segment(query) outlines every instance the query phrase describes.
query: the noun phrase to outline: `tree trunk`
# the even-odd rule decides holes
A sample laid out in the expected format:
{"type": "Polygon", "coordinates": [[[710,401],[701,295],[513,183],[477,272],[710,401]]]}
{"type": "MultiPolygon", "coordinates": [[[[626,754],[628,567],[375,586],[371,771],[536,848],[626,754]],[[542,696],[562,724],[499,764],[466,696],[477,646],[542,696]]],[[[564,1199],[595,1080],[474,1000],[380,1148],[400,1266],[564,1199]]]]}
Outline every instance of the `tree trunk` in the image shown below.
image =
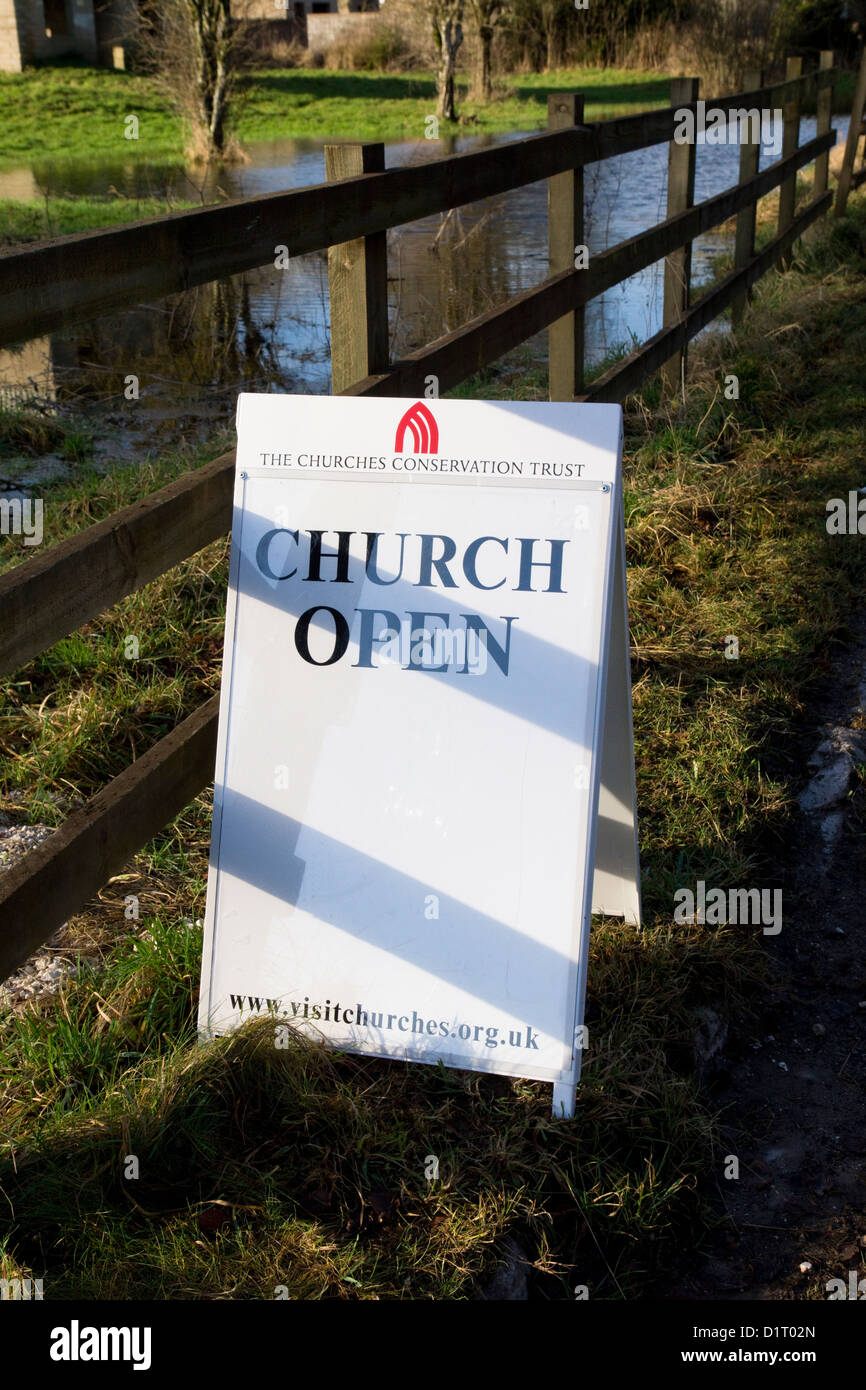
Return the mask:
{"type": "Polygon", "coordinates": [[[225,64],[221,57],[217,60],[217,69],[212,96],[210,125],[209,130],[211,147],[215,153],[222,153],[225,143],[225,124],[227,85],[227,73],[225,64]]]}
{"type": "Polygon", "coordinates": [[[456,56],[463,39],[463,31],[461,21],[451,18],[440,18],[437,23],[438,32],[440,40],[440,63],[437,76],[437,86],[438,92],[437,115],[441,118],[452,122],[456,120],[455,95],[455,80],[456,56]]]}
{"type": "Polygon", "coordinates": [[[493,28],[488,26],[479,27],[474,88],[476,96],[483,101],[490,101],[492,94],[491,71],[491,53],[493,37],[493,28]]]}
{"type": "Polygon", "coordinates": [[[232,23],[230,11],[230,0],[186,0],[190,5],[192,21],[195,27],[198,50],[198,94],[202,130],[206,135],[210,155],[220,155],[224,148],[229,79],[228,51],[232,41],[232,23]]]}

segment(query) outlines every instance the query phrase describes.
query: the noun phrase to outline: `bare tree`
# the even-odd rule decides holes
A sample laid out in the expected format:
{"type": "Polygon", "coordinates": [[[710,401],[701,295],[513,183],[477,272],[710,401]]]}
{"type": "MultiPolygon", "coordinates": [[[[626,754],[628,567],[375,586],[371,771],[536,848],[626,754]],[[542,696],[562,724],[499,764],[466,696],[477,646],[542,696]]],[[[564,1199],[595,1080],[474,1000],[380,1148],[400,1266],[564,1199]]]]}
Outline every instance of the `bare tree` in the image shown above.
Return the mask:
{"type": "Polygon", "coordinates": [[[575,12],[569,0],[539,0],[538,11],[546,47],[546,71],[553,71],[558,66],[560,59],[563,31],[567,16],[575,12]]]}
{"type": "Polygon", "coordinates": [[[477,38],[473,84],[474,94],[482,100],[489,101],[492,94],[491,71],[491,55],[493,39],[497,25],[502,16],[505,0],[467,0],[468,8],[474,22],[477,38]]]}
{"type": "Polygon", "coordinates": [[[433,26],[434,37],[440,56],[437,78],[437,114],[441,119],[456,121],[455,94],[455,74],[457,53],[463,41],[464,0],[427,0],[427,7],[433,26]]]}
{"type": "Polygon", "coordinates": [[[224,157],[230,150],[228,123],[242,57],[242,28],[232,16],[232,0],[151,0],[140,9],[136,45],[139,63],[152,75],[170,103],[192,129],[192,154],[208,159],[224,157]]]}

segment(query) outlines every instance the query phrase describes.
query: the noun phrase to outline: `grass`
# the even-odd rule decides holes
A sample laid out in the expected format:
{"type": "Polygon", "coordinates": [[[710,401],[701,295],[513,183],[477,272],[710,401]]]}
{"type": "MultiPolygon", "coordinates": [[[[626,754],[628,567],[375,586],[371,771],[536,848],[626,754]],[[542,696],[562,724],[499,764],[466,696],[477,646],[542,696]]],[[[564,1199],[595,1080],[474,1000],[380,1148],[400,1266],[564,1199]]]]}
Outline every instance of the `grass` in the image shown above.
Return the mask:
{"type": "MultiPolygon", "coordinates": [[[[548,1086],[331,1054],[300,1038],[278,1051],[265,1018],[202,1050],[193,1043],[210,804],[203,794],[71,923],[63,949],[81,968],[59,995],[0,1018],[0,1078],[5,1142],[0,1181],[12,1209],[0,1247],[1,1275],[44,1276],[46,1298],[273,1298],[280,1287],[297,1299],[466,1299],[486,1283],[509,1238],[526,1253],[534,1297],[571,1300],[579,1283],[595,1298],[643,1298],[664,1290],[685,1251],[697,1251],[713,1219],[712,1196],[720,1165],[712,1097],[695,1079],[691,1031],[701,1005],[745,1021],[763,955],[748,931],[671,925],[674,888],[697,880],[729,885],[772,883],[792,819],[801,770],[797,738],[814,680],[826,675],[866,579],[862,546],[825,532],[825,501],[862,483],[862,422],[866,392],[866,199],[799,253],[790,274],[765,278],[741,329],[695,348],[692,390],[683,409],[665,408],[653,383],[627,406],[625,476],[637,768],[646,927],[642,934],[608,920],[593,927],[587,1014],[590,1040],[576,1120],[551,1120],[548,1086]],[[724,375],[739,376],[740,401],[723,398],[724,375]],[[739,635],[740,659],[725,659],[727,635],[739,635]],[[428,1155],[439,1158],[439,1179],[425,1177],[428,1155]],[[139,921],[123,912],[134,894],[139,921]],[[125,1177],[133,1154],[140,1176],[125,1177]]],[[[228,547],[219,541],[53,648],[4,683],[0,729],[4,809],[53,825],[217,688],[228,547]],[[127,634],[140,638],[139,661],[123,658],[127,634]]],[[[61,539],[203,458],[187,453],[46,492],[47,539],[61,539]]],[[[506,399],[543,396],[545,378],[526,356],[472,381],[463,393],[506,399]]],[[[0,567],[19,562],[21,549],[4,540],[0,567]]]]}
{"type": "MultiPolygon", "coordinates": [[[[0,127],[3,131],[0,167],[115,161],[151,162],[181,157],[185,140],[181,127],[147,78],[126,72],[65,65],[30,69],[19,75],[0,74],[0,127]],[[126,139],[126,117],[132,113],[139,118],[138,140],[126,139]]],[[[361,139],[423,139],[426,119],[434,109],[435,85],[432,75],[344,73],[304,69],[259,70],[245,78],[239,97],[236,133],[243,144],[276,139],[346,137],[361,139]]],[[[487,106],[465,101],[465,82],[460,85],[460,110],[465,122],[454,129],[493,132],[540,128],[546,124],[547,92],[579,89],[586,93],[595,119],[614,110],[640,109],[667,104],[668,79],[635,72],[591,69],[509,78],[507,94],[487,106]]]]}
{"type": "MultiPolygon", "coordinates": [[[[142,163],[181,159],[185,141],[182,127],[148,79],[133,73],[65,64],[28,69],[20,74],[0,74],[0,128],[3,132],[0,167],[82,164],[110,161],[142,163]],[[138,140],[126,139],[128,115],[139,117],[138,140]]],[[[243,78],[238,98],[235,132],[243,145],[265,140],[345,138],[372,140],[424,139],[426,120],[435,108],[435,82],[431,73],[387,74],[280,68],[256,70],[243,78]]],[[[493,133],[544,128],[547,120],[547,95],[559,91],[579,91],[586,95],[588,120],[668,105],[670,77],[625,69],[581,68],[542,74],[503,75],[496,99],[488,104],[468,101],[465,78],[458,80],[458,125],[442,127],[441,133],[493,133]]],[[[844,73],[837,94],[838,109],[849,110],[853,91],[853,74],[844,73]]]]}
{"type": "MultiPolygon", "coordinates": [[[[6,1032],[2,1066],[18,1176],[9,1173],[18,1227],[7,1246],[8,1261],[45,1270],[47,1297],[271,1297],[282,1283],[294,1298],[461,1298],[495,1264],[497,1239],[519,1233],[552,1297],[570,1296],[569,1281],[582,1272],[601,1296],[634,1287],[694,1203],[693,1174],[709,1141],[709,1124],[687,1078],[669,1073],[660,1041],[665,1011],[695,973],[706,974],[707,948],[682,941],[644,943],[621,931],[621,954],[610,938],[596,978],[612,1012],[597,1034],[601,1061],[583,1090],[580,1125],[555,1122],[538,1085],[336,1056],[300,1039],[285,1053],[274,1049],[272,1025],[262,1020],[202,1051],[193,1047],[192,1009],[198,965],[198,932],[180,925],[151,922],[149,936],[116,953],[108,970],[70,985],[47,1042],[44,1021],[30,1016],[6,1032]],[[134,1184],[123,1177],[125,1155],[137,1156],[141,1174],[134,1184]],[[622,1044],[628,1032],[641,1059],[636,1068],[622,1044]],[[424,1176],[430,1154],[440,1161],[437,1181],[424,1176]],[[637,980],[657,985],[650,1010],[637,980]],[[38,1095],[26,1084],[36,1065],[40,1079],[38,1095]],[[636,1262],[633,1236],[647,1237],[636,1262]],[[635,1105],[634,1083],[643,1082],[642,1102],[635,1105]]],[[[730,976],[721,938],[715,949],[717,983],[730,976]]]]}
{"type": "Polygon", "coordinates": [[[68,438],[70,431],[59,419],[45,410],[30,406],[18,408],[0,408],[0,459],[11,459],[23,463],[26,459],[40,456],[64,446],[68,438]]]}
{"type": "Polygon", "coordinates": [[[194,206],[191,202],[170,202],[164,198],[88,197],[47,197],[40,201],[18,201],[0,198],[0,247],[11,247],[69,234],[94,230],[150,217],[162,216],[169,212],[194,206]]]}
{"type": "Polygon", "coordinates": [[[113,158],[121,161],[154,159],[166,155],[180,156],[183,140],[178,124],[146,77],[104,68],[64,65],[26,69],[22,74],[0,74],[0,127],[4,131],[0,159],[3,166],[41,165],[48,161],[67,163],[113,158]],[[125,139],[125,118],[132,113],[139,118],[139,140],[125,139]]]}
{"type": "MultiPolygon", "coordinates": [[[[293,138],[424,139],[426,121],[435,110],[436,87],[432,74],[377,74],[283,69],[256,73],[242,93],[238,127],[239,138],[245,143],[282,136],[293,138]]],[[[669,78],[616,69],[582,69],[502,78],[500,94],[489,104],[467,100],[467,81],[458,81],[458,122],[453,128],[443,122],[439,134],[491,133],[541,129],[547,125],[547,95],[554,92],[580,90],[586,94],[589,119],[602,119],[609,115],[667,105],[669,78]]]]}

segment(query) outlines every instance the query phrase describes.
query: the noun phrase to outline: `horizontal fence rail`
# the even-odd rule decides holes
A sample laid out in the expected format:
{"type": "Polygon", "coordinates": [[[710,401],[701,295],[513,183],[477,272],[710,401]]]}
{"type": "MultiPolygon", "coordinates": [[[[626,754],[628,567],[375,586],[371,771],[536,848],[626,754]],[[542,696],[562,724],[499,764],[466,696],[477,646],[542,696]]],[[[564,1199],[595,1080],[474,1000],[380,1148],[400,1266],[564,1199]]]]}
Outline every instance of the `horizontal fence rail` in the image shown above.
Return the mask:
{"type": "Polygon", "coordinates": [[[675,350],[683,346],[722,312],[731,303],[738,293],[754,284],[788,252],[793,244],[814,221],[829,209],[832,200],[830,193],[826,193],[805,208],[786,231],[778,236],[743,269],[733,272],[687,310],[679,323],[661,331],[595,381],[580,399],[589,402],[620,402],[658,369],[675,350]]]}
{"type": "Polygon", "coordinates": [[[784,178],[833,146],[834,134],[816,137],[786,160],[778,162],[749,181],[728,190],[592,258],[588,269],[565,271],[480,316],[392,366],[387,371],[365,379],[339,393],[350,395],[410,395],[423,393],[425,378],[432,373],[438,377],[440,390],[448,390],[569,312],[667,255],[672,250],[733,216],[737,211],[779,185],[784,178]]]}
{"type": "MultiPolygon", "coordinates": [[[[124,227],[64,237],[31,248],[0,253],[0,346],[16,343],[114,309],[191,288],[218,278],[273,262],[277,246],[286,246],[293,258],[509,191],[590,163],[672,140],[678,107],[535,136],[488,150],[318,185],[286,193],[276,193],[141,221],[124,227]]],[[[801,93],[817,92],[835,80],[832,68],[798,80],[713,100],[712,106],[726,111],[778,105],[801,93]]]]}
{"type": "Polygon", "coordinates": [[[0,980],[4,979],[72,913],[89,901],[128,860],[172,819],[211,781],[215,762],[219,696],[214,696],[114,779],[82,809],[72,814],[54,834],[2,875],[0,899],[0,980]]]}
{"type": "Polygon", "coordinates": [[[46,648],[227,532],[230,527],[235,456],[233,451],[188,474],[0,576],[0,676],[14,670],[46,648]]]}
{"type": "MultiPolygon", "coordinates": [[[[20,251],[0,253],[0,344],[16,343],[102,313],[268,263],[282,245],[294,256],[355,242],[360,252],[351,270],[381,287],[384,250],[380,234],[391,227],[563,174],[575,181],[586,164],[672,140],[677,114],[697,104],[689,101],[666,109],[595,124],[578,123],[485,151],[383,172],[379,150],[332,158],[333,169],[370,168],[369,172],[308,188],[153,219],[114,230],[62,238],[20,251]]],[[[830,90],[839,73],[825,52],[820,70],[800,78],[796,61],[789,62],[787,80],[706,102],[728,113],[783,107],[787,134],[783,158],[757,174],[757,158],[741,161],[740,183],[693,207],[690,188],[662,223],[592,257],[587,270],[566,269],[380,371],[347,385],[340,394],[405,396],[420,395],[431,373],[447,391],[533,335],[571,315],[582,333],[582,309],[593,297],[664,257],[672,258],[708,229],[739,215],[735,270],[691,304],[687,276],[683,304],[658,333],[571,399],[620,402],[662,367],[726,307],[741,305],[750,286],[789,254],[794,243],[831,205],[824,163],[809,204],[794,214],[796,172],[814,160],[819,171],[836,139],[830,127],[830,90]],[[778,187],[781,191],[778,233],[759,253],[753,251],[756,200],[778,187]],[[818,135],[797,149],[798,102],[819,95],[818,135]]],[[[228,453],[0,576],[0,675],[17,669],[47,647],[228,532],[236,455],[228,453]]],[[[78,910],[213,779],[219,699],[214,696],[120,774],[56,832],[0,878],[0,979],[4,978],[68,917],[78,910]]],[[[836,209],[866,176],[853,168],[864,119],[866,61],[863,56],[836,209]]],[[[363,325],[372,341],[382,326],[367,319],[363,325]]],[[[580,186],[576,181],[575,225],[580,225],[580,186]]],[[[570,99],[570,120],[582,111],[578,98],[570,99]]],[[[383,311],[379,304],[361,308],[362,316],[383,311]]]]}

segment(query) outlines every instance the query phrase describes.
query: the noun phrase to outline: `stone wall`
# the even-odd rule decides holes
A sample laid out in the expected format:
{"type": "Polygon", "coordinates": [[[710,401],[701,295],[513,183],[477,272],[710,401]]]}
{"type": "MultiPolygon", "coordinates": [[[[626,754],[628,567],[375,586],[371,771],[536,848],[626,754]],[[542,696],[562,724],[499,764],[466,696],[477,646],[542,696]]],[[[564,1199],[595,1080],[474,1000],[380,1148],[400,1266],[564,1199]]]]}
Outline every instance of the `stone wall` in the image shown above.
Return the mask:
{"type": "Polygon", "coordinates": [[[0,0],[0,71],[9,72],[20,72],[23,65],[15,0],[0,0]]]}
{"type": "Polygon", "coordinates": [[[306,47],[306,17],[302,9],[296,14],[284,19],[265,19],[251,18],[245,21],[243,36],[245,48],[253,49],[254,61],[261,62],[266,64],[275,60],[274,56],[281,48],[288,48],[295,44],[306,47]]]}
{"type": "Polygon", "coordinates": [[[98,52],[93,0],[84,0],[79,4],[66,0],[66,34],[47,35],[43,0],[0,0],[0,71],[20,71],[22,66],[36,59],[50,59],[71,54],[78,55],[86,62],[97,62],[98,52]]]}
{"type": "Polygon", "coordinates": [[[304,11],[310,8],[310,3],[305,4],[303,0],[232,0],[232,14],[237,20],[277,22],[286,22],[292,19],[298,10],[304,11]]]}
{"type": "Polygon", "coordinates": [[[365,37],[375,32],[382,21],[379,14],[374,12],[358,13],[307,14],[307,45],[310,50],[325,53],[338,42],[342,43],[365,37]]]}
{"type": "MultiPolygon", "coordinates": [[[[414,51],[420,55],[427,64],[434,65],[439,58],[433,39],[432,26],[426,6],[419,0],[386,0],[379,11],[386,24],[404,34],[414,51]]],[[[464,20],[464,31],[468,30],[468,23],[464,20]]],[[[463,56],[462,48],[459,57],[463,56]]]]}
{"type": "Polygon", "coordinates": [[[56,399],[56,385],[53,369],[50,336],[29,340],[22,348],[15,350],[0,350],[0,408],[12,408],[36,397],[43,399],[56,399]]]}

